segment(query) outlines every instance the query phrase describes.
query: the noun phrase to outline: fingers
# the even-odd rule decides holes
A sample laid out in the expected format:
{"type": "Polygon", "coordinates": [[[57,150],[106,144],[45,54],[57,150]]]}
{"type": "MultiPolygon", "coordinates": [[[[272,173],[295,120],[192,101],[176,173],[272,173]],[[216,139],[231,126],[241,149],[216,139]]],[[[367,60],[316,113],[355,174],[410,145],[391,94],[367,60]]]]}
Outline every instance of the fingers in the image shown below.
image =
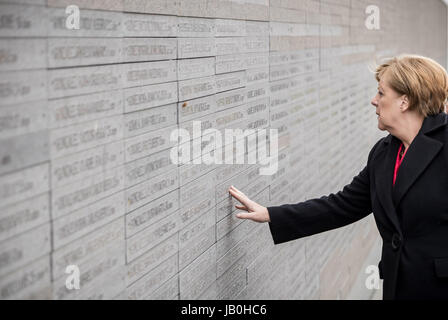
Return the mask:
{"type": "Polygon", "coordinates": [[[247,207],[248,203],[247,198],[245,195],[240,193],[241,192],[236,191],[232,188],[230,188],[229,191],[230,194],[235,198],[242,204],[247,207]]]}
{"type": "Polygon", "coordinates": [[[241,212],[236,214],[236,217],[240,219],[250,219],[252,220],[253,218],[253,214],[251,213],[245,212],[241,212]]]}
{"type": "Polygon", "coordinates": [[[232,185],[231,185],[230,189],[234,190],[235,191],[239,194],[243,196],[246,195],[241,191],[237,189],[237,188],[232,185]]]}
{"type": "Polygon", "coordinates": [[[242,210],[249,211],[247,207],[245,206],[243,206],[235,205],[236,208],[242,210]]]}

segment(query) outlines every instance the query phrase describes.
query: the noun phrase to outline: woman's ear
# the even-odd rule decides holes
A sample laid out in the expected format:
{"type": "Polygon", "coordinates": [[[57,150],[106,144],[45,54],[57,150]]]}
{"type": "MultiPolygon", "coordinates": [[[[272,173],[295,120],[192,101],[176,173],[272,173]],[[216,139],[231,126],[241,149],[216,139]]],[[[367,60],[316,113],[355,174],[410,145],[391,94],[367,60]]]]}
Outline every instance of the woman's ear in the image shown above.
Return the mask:
{"type": "Polygon", "coordinates": [[[401,98],[400,109],[400,111],[404,112],[404,111],[408,110],[409,106],[409,99],[407,95],[403,95],[401,98]]]}

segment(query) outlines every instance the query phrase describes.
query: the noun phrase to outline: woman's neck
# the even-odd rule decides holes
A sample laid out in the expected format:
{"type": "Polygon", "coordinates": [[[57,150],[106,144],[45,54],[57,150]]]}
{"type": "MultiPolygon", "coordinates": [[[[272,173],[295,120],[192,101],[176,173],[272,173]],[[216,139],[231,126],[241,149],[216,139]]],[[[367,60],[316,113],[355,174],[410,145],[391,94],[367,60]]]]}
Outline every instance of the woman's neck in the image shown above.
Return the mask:
{"type": "Polygon", "coordinates": [[[399,127],[395,135],[397,138],[401,140],[406,150],[410,145],[420,130],[423,123],[424,117],[421,115],[415,113],[411,113],[404,117],[399,126],[399,127]]]}

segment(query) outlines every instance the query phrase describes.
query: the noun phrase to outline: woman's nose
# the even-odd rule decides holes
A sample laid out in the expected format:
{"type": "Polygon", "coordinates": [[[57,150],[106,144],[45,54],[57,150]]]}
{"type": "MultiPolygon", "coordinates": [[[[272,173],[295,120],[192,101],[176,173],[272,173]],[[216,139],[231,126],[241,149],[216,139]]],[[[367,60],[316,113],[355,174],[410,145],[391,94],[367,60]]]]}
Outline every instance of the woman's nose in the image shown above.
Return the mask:
{"type": "Polygon", "coordinates": [[[377,107],[377,101],[375,96],[371,101],[371,104],[375,107],[377,107]]]}

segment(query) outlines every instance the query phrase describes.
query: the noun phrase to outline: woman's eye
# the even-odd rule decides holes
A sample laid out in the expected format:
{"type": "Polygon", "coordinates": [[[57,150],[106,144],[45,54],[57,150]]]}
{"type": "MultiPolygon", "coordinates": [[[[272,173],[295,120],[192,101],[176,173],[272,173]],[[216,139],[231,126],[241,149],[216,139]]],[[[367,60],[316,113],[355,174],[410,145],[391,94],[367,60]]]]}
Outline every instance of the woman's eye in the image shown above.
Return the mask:
{"type": "Polygon", "coordinates": [[[378,92],[381,97],[383,94],[382,92],[378,92]]]}

